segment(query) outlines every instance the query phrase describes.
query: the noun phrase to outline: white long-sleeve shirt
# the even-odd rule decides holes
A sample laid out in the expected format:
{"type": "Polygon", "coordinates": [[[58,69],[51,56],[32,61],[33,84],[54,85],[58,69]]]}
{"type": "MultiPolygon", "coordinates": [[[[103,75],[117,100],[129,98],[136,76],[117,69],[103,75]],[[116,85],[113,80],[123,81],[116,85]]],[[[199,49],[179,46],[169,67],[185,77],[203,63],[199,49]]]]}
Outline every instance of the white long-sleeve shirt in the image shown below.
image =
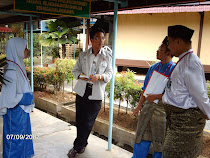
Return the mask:
{"type": "Polygon", "coordinates": [[[171,85],[168,89],[167,87],[162,99],[163,103],[172,105],[181,108],[186,109],[199,107],[202,112],[210,118],[210,101],[207,94],[206,82],[203,67],[197,55],[193,53],[187,53],[192,51],[192,49],[191,49],[186,52],[180,55],[179,58],[180,59],[186,54],[188,55],[186,55],[177,65],[172,73],[170,78],[171,82],[171,85]]]}
{"type": "MultiPolygon", "coordinates": [[[[94,83],[93,82],[92,93],[93,94],[88,97],[91,100],[101,100],[104,98],[105,88],[106,84],[111,80],[112,76],[112,53],[111,49],[106,46],[102,48],[101,47],[100,53],[96,56],[98,56],[98,58],[96,62],[96,66],[95,68],[96,74],[99,74],[103,76],[104,80],[105,81],[98,81],[94,83]]],[[[89,78],[89,75],[93,73],[91,71],[94,59],[94,56],[92,52],[92,47],[86,51],[79,54],[79,58],[72,72],[75,78],[78,79],[78,77],[81,73],[87,75],[89,78]]],[[[74,89],[75,92],[82,97],[84,96],[86,85],[89,81],[87,81],[79,79],[74,89]]]]}

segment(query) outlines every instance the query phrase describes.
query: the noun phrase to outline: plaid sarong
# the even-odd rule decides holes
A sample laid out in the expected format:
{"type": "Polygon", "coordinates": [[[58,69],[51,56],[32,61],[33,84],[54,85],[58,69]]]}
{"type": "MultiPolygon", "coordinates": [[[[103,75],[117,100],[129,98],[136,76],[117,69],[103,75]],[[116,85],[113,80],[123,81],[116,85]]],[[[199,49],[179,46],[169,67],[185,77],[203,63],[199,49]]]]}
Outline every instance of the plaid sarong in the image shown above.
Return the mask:
{"type": "Polygon", "coordinates": [[[203,145],[203,131],[205,124],[205,117],[202,111],[198,108],[183,109],[169,105],[165,105],[165,108],[167,116],[167,120],[168,126],[165,140],[163,150],[163,158],[197,158],[202,151],[203,145]]]}
{"type": "Polygon", "coordinates": [[[146,101],[143,106],[142,110],[141,110],[138,122],[136,134],[136,138],[135,142],[139,144],[141,140],[146,140],[151,141],[151,147],[150,152],[162,152],[162,148],[165,137],[166,131],[166,114],[163,105],[161,101],[159,101],[159,104],[151,103],[146,101]]]}

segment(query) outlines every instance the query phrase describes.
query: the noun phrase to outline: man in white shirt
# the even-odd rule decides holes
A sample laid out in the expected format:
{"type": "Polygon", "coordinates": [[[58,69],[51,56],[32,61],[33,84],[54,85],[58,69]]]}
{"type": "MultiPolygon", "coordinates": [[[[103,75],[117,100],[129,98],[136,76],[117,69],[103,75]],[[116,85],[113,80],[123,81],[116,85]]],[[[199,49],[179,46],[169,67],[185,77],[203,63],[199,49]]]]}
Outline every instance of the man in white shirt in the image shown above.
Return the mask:
{"type": "Polygon", "coordinates": [[[205,126],[205,119],[210,119],[210,102],[207,93],[205,76],[204,72],[203,67],[197,55],[193,53],[193,51],[191,48],[191,38],[194,32],[194,31],[184,26],[180,25],[173,26],[168,26],[168,47],[171,51],[172,55],[179,57],[179,61],[177,62],[176,66],[171,74],[170,79],[167,85],[164,95],[150,95],[147,99],[151,101],[162,97],[163,104],[166,104],[165,109],[166,109],[167,117],[168,127],[164,144],[163,151],[163,157],[170,158],[197,158],[202,151],[202,147],[203,143],[202,139],[204,126],[205,126]]]}
{"type": "Polygon", "coordinates": [[[96,118],[101,108],[102,99],[103,99],[107,82],[109,82],[112,76],[112,53],[111,49],[107,46],[103,47],[105,39],[104,35],[105,33],[103,29],[99,28],[92,27],[90,34],[90,38],[92,45],[92,47],[86,51],[79,54],[79,58],[72,72],[74,76],[78,81],[74,89],[76,93],[76,118],[77,136],[74,142],[74,147],[69,150],[68,154],[67,154],[69,158],[75,158],[76,154],[80,154],[84,152],[86,147],[88,143],[87,141],[92,128],[96,118]]]}

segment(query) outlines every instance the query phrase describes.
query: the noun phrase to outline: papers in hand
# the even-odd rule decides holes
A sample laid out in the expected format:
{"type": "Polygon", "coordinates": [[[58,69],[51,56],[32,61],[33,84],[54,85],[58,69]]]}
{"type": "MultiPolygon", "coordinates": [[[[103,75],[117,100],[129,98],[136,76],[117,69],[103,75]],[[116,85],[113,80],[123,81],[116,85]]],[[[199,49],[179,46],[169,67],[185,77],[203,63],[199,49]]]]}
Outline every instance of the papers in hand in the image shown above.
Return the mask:
{"type": "MultiPolygon", "coordinates": [[[[163,74],[160,73],[155,70],[154,70],[151,76],[147,85],[143,94],[146,98],[147,96],[147,94],[161,94],[163,93],[169,79],[168,78],[168,77],[163,74]]],[[[157,104],[159,100],[156,100],[153,102],[157,104]]]]}
{"type": "Polygon", "coordinates": [[[80,74],[82,75],[78,76],[81,78],[85,78],[88,79],[89,77],[85,75],[80,74]]]}

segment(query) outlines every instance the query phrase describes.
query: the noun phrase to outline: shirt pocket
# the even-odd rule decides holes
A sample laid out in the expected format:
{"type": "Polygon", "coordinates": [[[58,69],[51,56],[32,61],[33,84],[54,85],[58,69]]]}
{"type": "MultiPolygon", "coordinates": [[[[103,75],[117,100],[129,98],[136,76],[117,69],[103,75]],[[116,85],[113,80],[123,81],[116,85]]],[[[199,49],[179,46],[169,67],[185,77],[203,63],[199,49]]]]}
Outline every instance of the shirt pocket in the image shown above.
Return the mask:
{"type": "Polygon", "coordinates": [[[82,73],[86,73],[86,60],[85,58],[82,62],[82,73]]]}
{"type": "Polygon", "coordinates": [[[99,69],[99,74],[103,74],[104,73],[106,69],[108,64],[106,63],[108,62],[105,61],[101,62],[99,69]]]}

